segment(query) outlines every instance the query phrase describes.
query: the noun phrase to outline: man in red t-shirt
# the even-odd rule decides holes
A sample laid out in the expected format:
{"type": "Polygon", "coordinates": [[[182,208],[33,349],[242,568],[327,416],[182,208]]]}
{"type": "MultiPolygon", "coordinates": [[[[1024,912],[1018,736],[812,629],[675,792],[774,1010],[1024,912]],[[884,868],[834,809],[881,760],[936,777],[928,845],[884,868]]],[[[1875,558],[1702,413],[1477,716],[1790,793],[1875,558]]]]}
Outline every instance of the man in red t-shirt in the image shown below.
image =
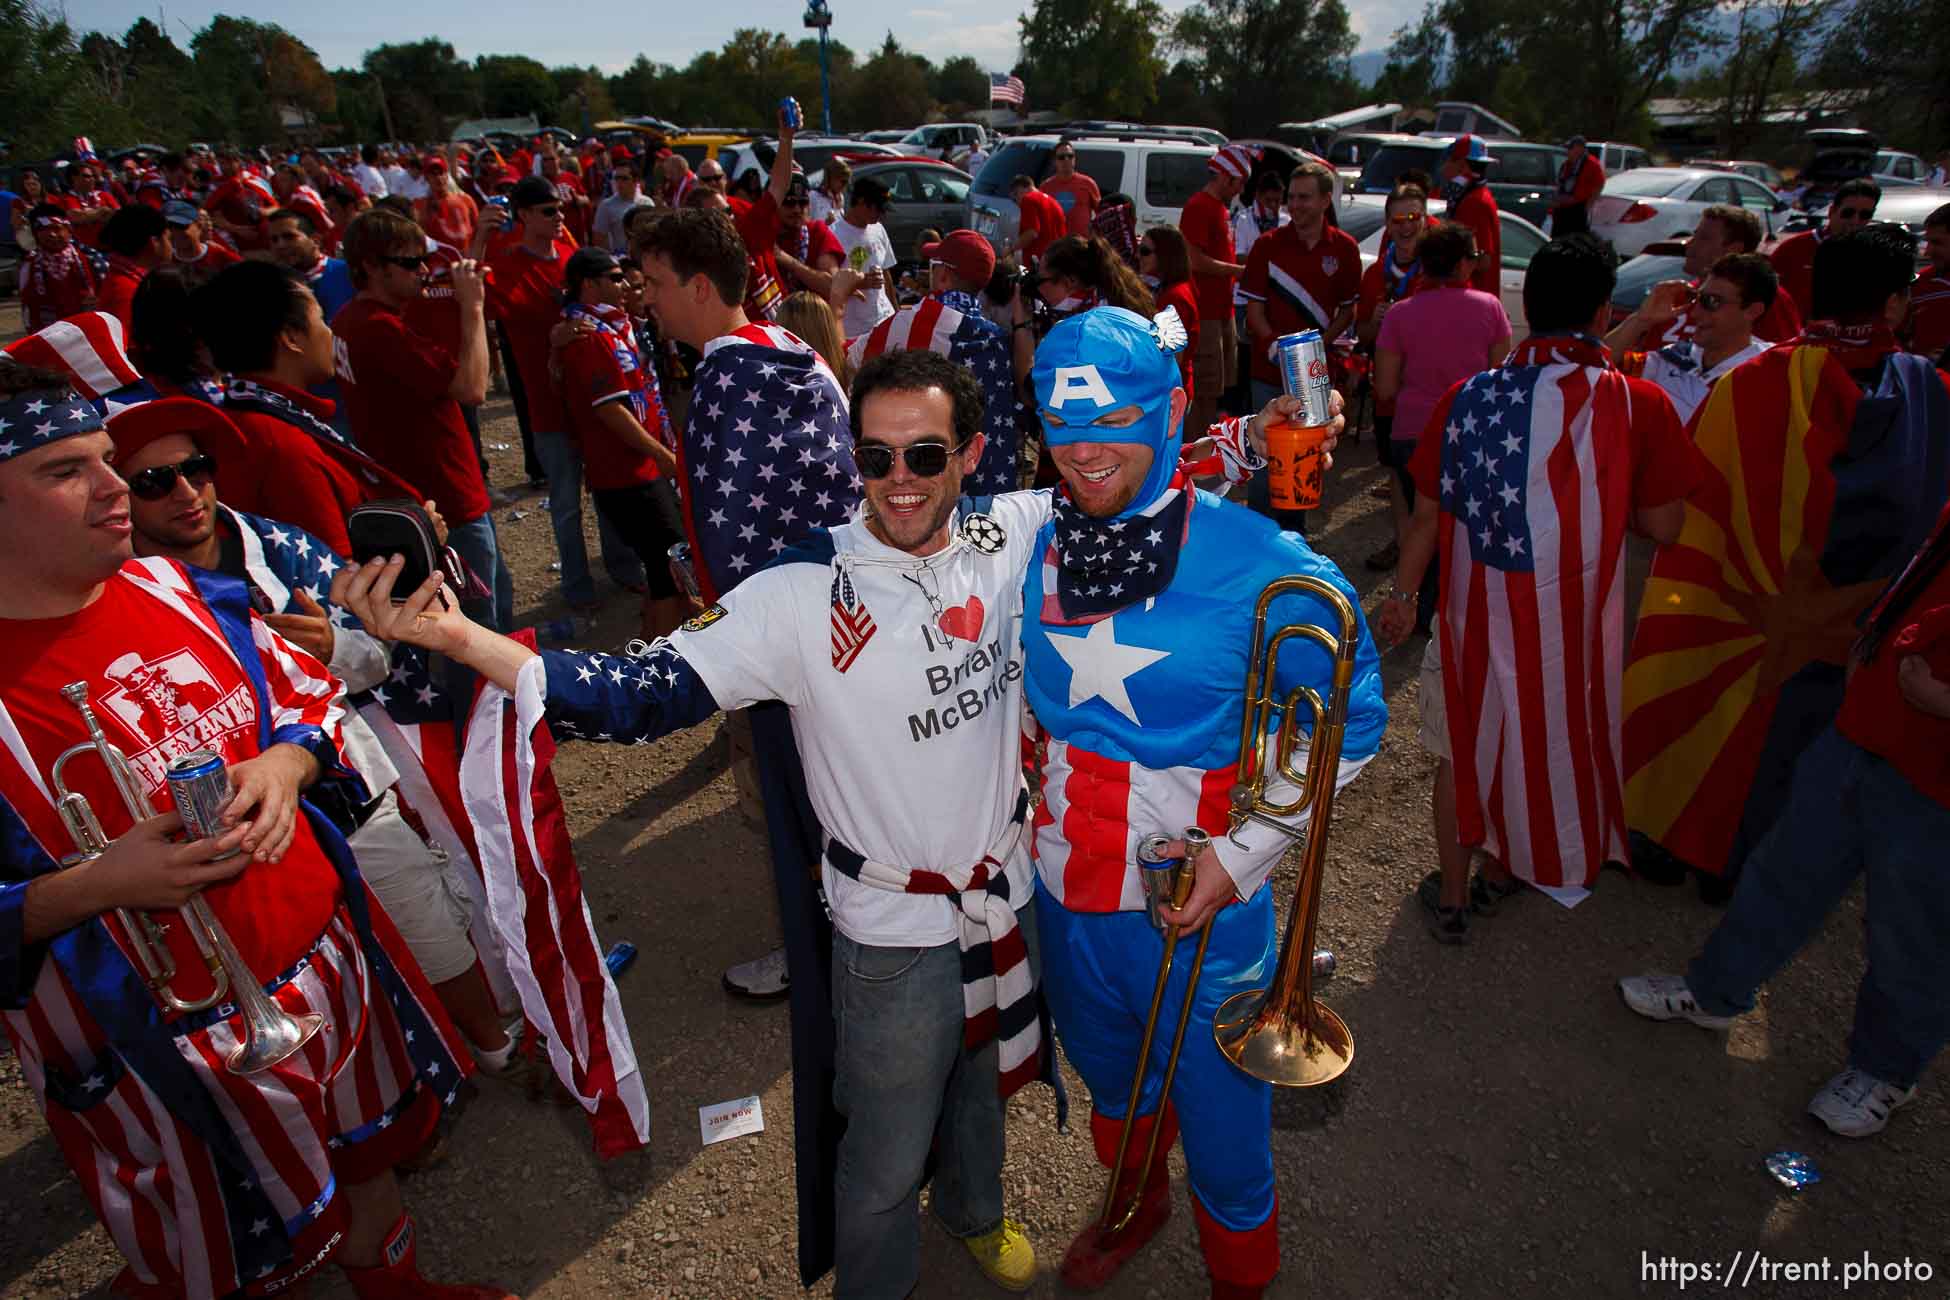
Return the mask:
{"type": "MultiPolygon", "coordinates": [[[[765,190],[743,211],[732,218],[751,260],[744,307],[747,317],[755,321],[771,321],[786,291],[781,279],[777,253],[784,226],[783,206],[793,175],[792,157],[796,130],[780,111],[777,124],[777,146],[765,190]]],[[[700,181],[706,180],[706,168],[699,166],[700,181]]]]}
{"type": "Polygon", "coordinates": [[[416,485],[436,502],[449,526],[449,543],[493,594],[493,621],[502,628],[512,627],[512,578],[500,555],[485,482],[460,405],[484,401],[488,374],[482,275],[477,263],[462,260],[449,271],[461,322],[459,354],[451,353],[406,323],[403,312],[420,293],[427,254],[425,234],[412,220],[396,212],[377,208],[358,217],[346,232],[343,252],[358,295],[332,322],[337,341],[337,373],[355,437],[376,461],[416,485]]]}
{"type": "Polygon", "coordinates": [[[1183,206],[1178,225],[1187,242],[1194,291],[1199,309],[1198,349],[1194,359],[1195,397],[1186,417],[1189,427],[1204,429],[1214,422],[1222,392],[1230,386],[1238,364],[1238,336],[1232,312],[1233,284],[1246,268],[1237,262],[1230,204],[1242,192],[1252,171],[1256,155],[1244,146],[1226,146],[1207,161],[1208,181],[1183,206]]]}
{"type": "Polygon", "coordinates": [[[429,189],[428,197],[419,204],[420,224],[432,238],[459,249],[468,247],[473,241],[479,221],[479,207],[473,198],[460,190],[454,183],[445,159],[436,155],[427,159],[423,170],[429,189]]]}
{"type": "Polygon", "coordinates": [[[1087,238],[1092,232],[1092,219],[1101,201],[1101,192],[1096,182],[1088,175],[1078,171],[1075,146],[1066,141],[1058,143],[1051,153],[1052,172],[1041,182],[1040,191],[1054,200],[1066,214],[1066,234],[1087,238]]]}
{"type": "Polygon", "coordinates": [[[551,185],[562,207],[564,224],[578,244],[586,243],[588,238],[588,221],[591,203],[579,177],[564,168],[558,155],[552,152],[541,155],[539,162],[541,178],[551,185]]]}
{"type": "Polygon", "coordinates": [[[1468,226],[1474,234],[1478,256],[1470,286],[1494,296],[1501,294],[1501,234],[1499,208],[1486,182],[1487,170],[1495,161],[1483,140],[1473,135],[1463,135],[1455,140],[1441,170],[1449,200],[1447,219],[1468,226]]]}
{"type": "Polygon", "coordinates": [[[823,299],[831,295],[833,274],[845,260],[846,251],[827,223],[808,219],[809,191],[804,175],[793,175],[786,194],[781,204],[781,222],[776,243],[777,262],[783,275],[798,287],[816,293],[823,299]]]}
{"type": "Polygon", "coordinates": [[[1867,963],[1858,992],[1846,1068],[1816,1093],[1807,1110],[1839,1136],[1868,1137],[1884,1129],[1894,1109],[1914,1098],[1918,1079],[1950,1037],[1950,967],[1942,937],[1950,926],[1950,874],[1944,870],[1944,845],[1950,842],[1950,509],[1944,510],[1931,537],[1871,610],[1850,656],[1850,673],[1837,720],[1816,738],[1797,764],[1781,819],[1745,860],[1739,885],[1725,915],[1682,976],[1649,974],[1619,980],[1625,1002],[1640,1015],[1721,1030],[1755,1006],[1758,989],[1814,936],[1860,875],[1867,877],[1866,928],[1867,963]]]}
{"type": "Polygon", "coordinates": [[[1950,203],[1933,210],[1925,220],[1923,250],[1930,264],[1929,271],[1918,278],[1911,290],[1907,331],[1908,349],[1942,363],[1946,350],[1950,348],[1950,203]]]}
{"type": "MultiPolygon", "coordinates": [[[[1759,252],[1764,230],[1757,213],[1738,205],[1717,203],[1704,210],[1685,246],[1685,280],[1666,281],[1655,286],[1634,312],[1605,335],[1604,341],[1616,359],[1635,349],[1650,352],[1664,346],[1692,342],[1696,325],[1689,307],[1704,278],[1725,255],[1759,252]]],[[[1800,336],[1804,321],[1793,299],[1784,291],[1778,293],[1751,331],[1754,337],[1773,344],[1785,344],[1800,336]]]]}
{"type": "Polygon", "coordinates": [[[1023,254],[1026,264],[1032,267],[1039,262],[1053,242],[1067,233],[1067,220],[1060,205],[1052,198],[1038,189],[1033,179],[1024,173],[1015,177],[1011,184],[1011,194],[1018,206],[1018,229],[1015,245],[1023,254]]]}
{"type": "Polygon", "coordinates": [[[228,235],[242,252],[261,250],[268,246],[268,235],[265,226],[266,213],[275,205],[275,197],[265,184],[245,172],[242,158],[236,149],[226,147],[220,156],[221,180],[205,202],[219,229],[228,235]]]}
{"type": "Polygon", "coordinates": [[[506,1300],[500,1289],[444,1287],[420,1278],[393,1168],[425,1142],[472,1063],[415,966],[348,866],[342,876],[327,848],[344,844],[300,798],[342,806],[364,793],[338,747],[343,689],[311,655],[280,637],[243,602],[168,560],[131,560],[130,490],[110,462],[114,445],[91,408],[47,375],[0,365],[0,417],[20,422],[28,405],[52,418],[0,449],[0,716],[11,744],[0,755],[0,799],[12,830],[0,852],[0,933],[8,937],[0,993],[26,1081],[86,1195],[135,1272],[157,1294],[230,1294],[253,1282],[283,1288],[328,1259],[342,1266],[359,1300],[414,1295],[433,1300],[506,1300]],[[225,976],[261,983],[285,1014],[321,1016],[323,1032],[275,1067],[240,1075],[223,1058],[241,1035],[234,1005],[188,1020],[157,1003],[128,952],[130,913],[153,913],[178,996],[195,999],[216,991],[177,911],[195,894],[231,941],[225,976]],[[102,820],[106,849],[63,863],[73,844],[48,794],[47,776],[61,752],[88,741],[70,686],[127,761],[135,784],[127,800],[92,757],[62,773],[102,820]],[[224,759],[232,792],[215,833],[183,841],[164,786],[168,761],[207,748],[224,759]],[[258,1226],[249,1238],[222,1229],[241,1212],[258,1226]],[[128,1187],[168,1187],[168,1195],[139,1195],[130,1220],[128,1187]],[[279,1206],[314,1207],[286,1222],[279,1206]]]}
{"type": "Polygon", "coordinates": [[[1589,152],[1583,136],[1572,136],[1566,143],[1567,155],[1557,174],[1555,192],[1549,208],[1550,229],[1553,237],[1589,232],[1589,204],[1602,192],[1606,177],[1601,161],[1589,152]]]}
{"type": "Polygon", "coordinates": [[[669,476],[678,473],[668,426],[653,373],[638,352],[631,321],[622,307],[625,275],[614,256],[604,249],[584,248],[570,258],[566,268],[564,319],[591,327],[577,332],[561,353],[560,391],[596,508],[627,541],[644,566],[647,584],[641,617],[642,636],[649,641],[670,633],[691,614],[690,602],[680,593],[670,568],[669,550],[685,541],[679,503],[669,476]]]}
{"type": "MultiPolygon", "coordinates": [[[[536,453],[548,483],[550,520],[561,566],[561,588],[565,601],[581,616],[593,615],[599,604],[582,531],[582,467],[568,430],[567,416],[550,375],[550,333],[560,321],[564,269],[576,246],[564,238],[562,204],[556,186],[539,175],[520,179],[509,199],[518,241],[489,258],[488,312],[504,331],[527,411],[536,453]]],[[[599,538],[607,571],[620,587],[641,591],[643,580],[623,540],[599,517],[599,538]]]]}
{"type": "Polygon", "coordinates": [[[1817,249],[1824,240],[1859,229],[1872,221],[1881,196],[1881,187],[1868,177],[1857,177],[1844,183],[1836,190],[1823,225],[1816,229],[1790,236],[1779,243],[1770,255],[1782,288],[1795,304],[1803,320],[1815,320],[1813,305],[1814,262],[1817,249]]]}
{"type": "Polygon", "coordinates": [[[125,333],[130,329],[132,300],[137,287],[149,271],[166,263],[170,256],[167,223],[160,212],[143,204],[135,204],[117,211],[103,227],[101,234],[102,247],[110,253],[109,270],[98,288],[96,309],[115,315],[122,323],[125,333]]]}
{"type": "Polygon", "coordinates": [[[207,215],[185,200],[173,199],[163,204],[162,211],[169,230],[172,264],[183,271],[193,287],[202,285],[218,272],[242,259],[228,248],[204,236],[207,215]]]}
{"type": "Polygon", "coordinates": [[[103,183],[100,164],[90,161],[76,163],[70,174],[71,197],[73,205],[70,215],[76,241],[89,248],[100,247],[100,235],[106,222],[122,205],[103,183]]]}

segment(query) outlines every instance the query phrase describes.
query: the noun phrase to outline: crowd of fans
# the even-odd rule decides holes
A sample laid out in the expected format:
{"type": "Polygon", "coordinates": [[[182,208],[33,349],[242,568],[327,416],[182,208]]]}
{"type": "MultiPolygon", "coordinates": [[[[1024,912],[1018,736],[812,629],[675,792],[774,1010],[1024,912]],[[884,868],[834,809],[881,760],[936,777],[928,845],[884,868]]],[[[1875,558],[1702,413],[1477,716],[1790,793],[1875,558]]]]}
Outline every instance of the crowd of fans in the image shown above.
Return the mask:
{"type": "MultiPolygon", "coordinates": [[[[1838,1133],[1878,1132],[1950,1035],[1943,848],[1950,831],[1950,381],[1935,366],[1950,337],[1950,206],[1929,216],[1923,253],[1902,228],[1876,222],[1873,182],[1843,184],[1821,227],[1768,249],[1752,212],[1709,207],[1686,246],[1685,279],[1659,285],[1633,313],[1613,312],[1614,257],[1588,232],[1560,235],[1529,264],[1521,339],[1504,309],[1491,149],[1463,136],[1435,176],[1406,174],[1387,197],[1382,248],[1370,266],[1336,220],[1332,172],[1313,161],[1280,176],[1243,146],[1222,147],[1177,221],[1139,229],[1129,195],[1101,192],[1060,142],[1048,177],[1014,179],[1020,226],[1005,247],[962,229],[896,249],[883,223],[893,195],[837,160],[809,184],[783,114],[773,163],[731,187],[719,162],[537,138],[530,149],[365,150],[343,170],[312,150],[270,164],[228,149],[109,172],[84,156],[56,187],[25,171],[11,209],[26,329],[51,339],[91,321],[90,344],[140,376],[102,399],[157,426],[122,467],[148,503],[213,490],[229,511],[291,526],[347,561],[349,512],[378,499],[421,501],[465,569],[459,603],[480,626],[512,633],[516,596],[493,513],[518,490],[490,486],[479,414],[498,384],[512,398],[529,489],[544,489],[572,642],[603,602],[581,515],[593,503],[603,575],[638,599],[641,637],[655,643],[819,527],[851,518],[866,480],[925,474],[908,451],[855,467],[845,393],[885,354],[934,351],[973,378],[985,439],[959,478],[976,495],[1057,483],[1081,436],[1037,400],[1037,346],[1058,326],[1103,309],[1176,318],[1186,441],[1233,416],[1279,410],[1278,339],[1316,328],[1333,348],[1335,381],[1385,464],[1395,540],[1365,560],[1394,580],[1372,617],[1383,641],[1422,635],[1419,742],[1434,756],[1436,868],[1416,891],[1434,937],[1449,944],[1527,891],[1573,902],[1609,863],[1700,889],[1730,910],[1686,975],[1625,979],[1625,1001],[1646,1016],[1724,1027],[1819,925],[1854,875],[1868,873],[1870,953],[1848,1065],[1811,1106],[1838,1133]]],[[[447,1012],[490,1072],[518,1068],[448,893],[368,870],[447,1012]]],[[[216,544],[136,507],[137,554],[201,555],[216,544]]],[[[1560,230],[1573,230],[1603,171],[1578,148],[1558,181],[1560,230]]],[[[725,973],[731,991],[763,999],[787,993],[786,958],[774,952],[725,973]]],[[[1249,456],[1238,494],[1290,533],[1307,533],[1308,512],[1274,508],[1265,464],[1249,456]]],[[[278,615],[339,669],[310,597],[278,615]]],[[[748,763],[751,722],[731,723],[748,813],[765,815],[748,763]]],[[[364,831],[380,864],[413,856],[383,817],[364,831]]],[[[847,597],[835,580],[834,665],[847,597]]]]}

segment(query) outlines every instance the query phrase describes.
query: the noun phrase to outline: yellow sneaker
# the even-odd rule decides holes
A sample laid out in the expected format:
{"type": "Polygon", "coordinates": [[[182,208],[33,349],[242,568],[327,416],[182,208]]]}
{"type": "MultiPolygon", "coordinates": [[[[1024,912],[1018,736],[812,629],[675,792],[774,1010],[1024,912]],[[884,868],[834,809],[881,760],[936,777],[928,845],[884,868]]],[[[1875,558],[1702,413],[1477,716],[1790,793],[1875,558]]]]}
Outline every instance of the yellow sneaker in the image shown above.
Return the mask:
{"type": "Polygon", "coordinates": [[[1020,1224],[1005,1218],[999,1226],[986,1234],[961,1239],[979,1268],[997,1285],[1012,1292],[1025,1292],[1031,1287],[1035,1273],[1035,1253],[1020,1224]]]}

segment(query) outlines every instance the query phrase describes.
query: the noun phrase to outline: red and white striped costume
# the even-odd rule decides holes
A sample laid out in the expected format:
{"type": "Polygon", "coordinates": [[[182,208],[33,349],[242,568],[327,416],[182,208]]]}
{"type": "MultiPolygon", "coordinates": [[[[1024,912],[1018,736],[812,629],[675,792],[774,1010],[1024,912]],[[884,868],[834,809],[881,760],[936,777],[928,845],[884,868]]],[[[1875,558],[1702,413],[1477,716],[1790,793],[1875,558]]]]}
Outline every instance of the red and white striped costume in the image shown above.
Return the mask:
{"type": "MultiPolygon", "coordinates": [[[[375,1178],[419,1145],[462,1075],[465,1053],[381,910],[369,907],[363,884],[336,871],[330,848],[303,816],[281,862],[251,865],[203,895],[253,971],[287,1011],[323,1013],[326,1026],[294,1057],[257,1075],[235,1075],[223,1064],[241,1029],[228,1002],[208,1012],[167,1017],[131,977],[126,932],[106,915],[4,958],[0,1014],[53,1133],[128,1267],[117,1285],[131,1294],[217,1296],[307,1269],[331,1249],[343,1224],[339,1186],[375,1178]],[[378,946],[360,942],[359,919],[366,916],[378,946]]],[[[79,715],[57,690],[82,679],[108,739],[124,751],[158,809],[169,804],[161,773],[172,756],[212,748],[235,765],[274,743],[302,743],[326,768],[327,780],[345,775],[336,749],[344,690],[319,663],[238,607],[220,612],[172,561],[130,560],[89,607],[65,619],[8,623],[0,642],[0,831],[8,894],[72,847],[53,805],[47,777],[60,751],[86,739],[79,715]]],[[[112,838],[131,821],[98,762],[86,754],[67,767],[66,784],[86,795],[112,838]]],[[[177,919],[165,916],[178,996],[194,999],[209,990],[208,976],[177,919]]]]}

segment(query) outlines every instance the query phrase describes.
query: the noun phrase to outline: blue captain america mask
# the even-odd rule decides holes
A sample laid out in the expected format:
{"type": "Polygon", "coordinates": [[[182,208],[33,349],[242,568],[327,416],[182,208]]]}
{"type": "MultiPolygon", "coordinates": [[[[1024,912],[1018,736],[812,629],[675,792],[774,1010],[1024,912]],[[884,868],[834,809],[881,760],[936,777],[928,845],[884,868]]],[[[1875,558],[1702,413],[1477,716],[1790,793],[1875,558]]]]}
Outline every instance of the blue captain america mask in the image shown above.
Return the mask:
{"type": "Polygon", "coordinates": [[[1031,376],[1039,413],[1050,445],[1090,442],[1142,444],[1151,447],[1154,456],[1145,480],[1120,517],[1145,510],[1165,490],[1177,468],[1182,434],[1171,419],[1172,393],[1180,387],[1179,367],[1172,354],[1183,345],[1183,332],[1174,315],[1162,326],[1124,308],[1100,307],[1065,320],[1053,327],[1037,349],[1031,376]],[[1098,423],[1103,417],[1135,407],[1141,416],[1122,427],[1098,423]]]}

